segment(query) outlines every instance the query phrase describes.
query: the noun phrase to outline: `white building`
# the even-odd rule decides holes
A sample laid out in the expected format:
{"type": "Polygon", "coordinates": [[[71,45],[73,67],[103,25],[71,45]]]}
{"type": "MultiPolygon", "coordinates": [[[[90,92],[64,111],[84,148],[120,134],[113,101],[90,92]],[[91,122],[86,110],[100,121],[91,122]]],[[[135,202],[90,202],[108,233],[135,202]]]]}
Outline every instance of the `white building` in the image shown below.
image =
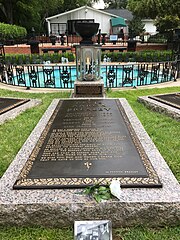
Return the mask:
{"type": "MultiPolygon", "coordinates": [[[[101,31],[101,33],[106,33],[107,35],[114,34],[119,34],[121,29],[123,28],[124,35],[128,37],[128,22],[133,19],[133,15],[129,10],[125,9],[104,9],[100,10],[87,6],[83,6],[63,13],[46,18],[47,23],[48,27],[48,35],[58,35],[62,34],[73,35],[77,34],[75,33],[74,24],[77,22],[95,22],[100,24],[99,28],[101,31]]],[[[145,25],[145,30],[149,35],[153,35],[157,33],[156,27],[154,24],[152,19],[143,19],[142,21],[145,25]]]]}
{"type": "Polygon", "coordinates": [[[142,23],[143,22],[145,26],[144,29],[145,27],[145,32],[148,33],[150,34],[148,35],[153,35],[157,33],[157,29],[155,25],[154,24],[154,20],[150,19],[142,19],[142,23]]]}
{"type": "Polygon", "coordinates": [[[63,34],[74,35],[75,33],[74,24],[77,22],[95,22],[100,24],[99,29],[101,29],[101,33],[114,34],[118,33],[123,26],[125,34],[128,31],[126,23],[126,19],[123,18],[114,14],[108,13],[104,11],[100,10],[87,6],[83,6],[79,8],[78,8],[53,16],[46,18],[46,19],[48,26],[48,31],[49,35],[51,34],[56,35],[63,34]],[[114,21],[115,17],[117,19],[114,21]]]}

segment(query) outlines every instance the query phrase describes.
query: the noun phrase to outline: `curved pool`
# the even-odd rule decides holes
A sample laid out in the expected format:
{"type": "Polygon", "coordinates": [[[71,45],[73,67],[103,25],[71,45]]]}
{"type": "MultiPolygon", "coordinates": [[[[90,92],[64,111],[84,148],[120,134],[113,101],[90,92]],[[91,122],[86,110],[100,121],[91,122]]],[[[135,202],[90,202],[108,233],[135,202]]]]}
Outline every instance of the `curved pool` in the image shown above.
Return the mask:
{"type": "MultiPolygon", "coordinates": [[[[177,68],[175,62],[168,62],[164,63],[136,63],[118,64],[114,65],[110,64],[104,65],[101,66],[101,78],[103,79],[105,88],[133,87],[138,86],[147,85],[170,81],[175,80],[177,75],[177,68]]],[[[30,65],[12,66],[8,66],[5,72],[4,82],[12,85],[39,88],[57,88],[70,89],[74,88],[74,83],[76,80],[76,70],[75,65],[30,65]]]]}

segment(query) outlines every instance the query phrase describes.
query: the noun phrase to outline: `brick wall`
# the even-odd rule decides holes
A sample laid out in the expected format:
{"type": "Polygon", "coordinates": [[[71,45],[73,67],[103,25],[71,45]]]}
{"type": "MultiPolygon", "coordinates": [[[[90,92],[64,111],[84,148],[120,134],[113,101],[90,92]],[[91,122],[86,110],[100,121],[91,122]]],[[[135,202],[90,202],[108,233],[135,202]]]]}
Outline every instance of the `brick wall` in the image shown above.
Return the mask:
{"type": "MultiPolygon", "coordinates": [[[[8,54],[29,54],[31,53],[30,48],[30,46],[28,45],[22,45],[18,46],[14,45],[15,46],[5,46],[5,53],[8,54]]],[[[158,45],[156,44],[138,44],[136,48],[136,51],[151,50],[167,50],[167,45],[165,44],[158,45]]],[[[41,51],[41,46],[40,48],[40,53],[41,51]]],[[[75,49],[74,50],[75,52],[75,49]]]]}
{"type": "Polygon", "coordinates": [[[136,51],[152,50],[167,50],[167,44],[163,44],[159,45],[155,44],[138,44],[136,48],[136,51]]]}
{"type": "Polygon", "coordinates": [[[28,54],[32,53],[30,51],[30,46],[26,45],[22,46],[17,46],[19,47],[15,46],[7,46],[3,47],[5,48],[5,54],[28,54]]]}

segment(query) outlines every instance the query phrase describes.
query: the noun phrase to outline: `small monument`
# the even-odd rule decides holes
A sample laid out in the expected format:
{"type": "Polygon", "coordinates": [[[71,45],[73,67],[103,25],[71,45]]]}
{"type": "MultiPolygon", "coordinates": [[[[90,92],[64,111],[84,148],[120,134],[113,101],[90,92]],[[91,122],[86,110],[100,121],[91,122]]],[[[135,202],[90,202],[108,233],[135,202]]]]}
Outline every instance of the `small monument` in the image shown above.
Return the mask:
{"type": "Polygon", "coordinates": [[[99,23],[82,22],[80,23],[76,23],[75,25],[75,29],[78,34],[82,37],[82,39],[80,43],[81,44],[76,46],[76,63],[77,79],[74,85],[74,97],[103,97],[104,93],[104,84],[102,80],[101,79],[100,73],[101,55],[101,46],[93,43],[92,38],[97,32],[99,27],[99,23]]]}

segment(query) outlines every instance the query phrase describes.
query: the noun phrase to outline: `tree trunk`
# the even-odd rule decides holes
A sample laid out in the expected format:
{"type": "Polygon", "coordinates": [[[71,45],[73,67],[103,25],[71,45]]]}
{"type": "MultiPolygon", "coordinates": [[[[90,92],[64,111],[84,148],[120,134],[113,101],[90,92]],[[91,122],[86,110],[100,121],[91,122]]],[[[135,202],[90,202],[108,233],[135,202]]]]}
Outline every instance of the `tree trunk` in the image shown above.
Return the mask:
{"type": "Polygon", "coordinates": [[[6,10],[7,23],[12,24],[13,24],[13,5],[12,0],[6,0],[4,5],[6,10]]]}

